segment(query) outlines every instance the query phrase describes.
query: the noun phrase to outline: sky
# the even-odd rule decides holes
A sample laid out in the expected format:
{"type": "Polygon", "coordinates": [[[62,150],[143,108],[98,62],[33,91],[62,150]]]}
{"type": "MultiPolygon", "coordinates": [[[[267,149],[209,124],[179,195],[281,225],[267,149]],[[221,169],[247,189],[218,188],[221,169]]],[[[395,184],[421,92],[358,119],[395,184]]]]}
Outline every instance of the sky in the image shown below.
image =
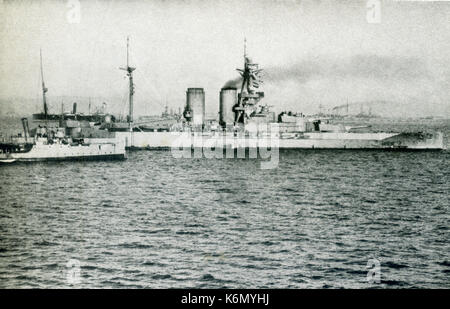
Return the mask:
{"type": "Polygon", "coordinates": [[[95,107],[106,101],[111,112],[126,112],[127,78],[118,67],[126,65],[126,37],[130,37],[130,65],[135,67],[135,115],[159,114],[167,103],[170,108],[183,107],[188,86],[205,88],[207,114],[217,114],[220,88],[229,80],[238,77],[235,69],[243,66],[243,42],[246,37],[248,54],[264,71],[264,101],[278,111],[289,110],[310,113],[351,102],[384,102],[373,109],[385,115],[424,116],[450,116],[450,1],[379,1],[375,0],[331,1],[278,0],[220,1],[192,0],[167,1],[121,0],[65,0],[17,1],[0,0],[0,114],[13,110],[17,112],[36,112],[42,109],[39,60],[39,50],[42,49],[45,82],[51,111],[60,112],[62,101],[67,111],[73,101],[77,101],[79,110],[87,112],[89,97],[95,107]]]}

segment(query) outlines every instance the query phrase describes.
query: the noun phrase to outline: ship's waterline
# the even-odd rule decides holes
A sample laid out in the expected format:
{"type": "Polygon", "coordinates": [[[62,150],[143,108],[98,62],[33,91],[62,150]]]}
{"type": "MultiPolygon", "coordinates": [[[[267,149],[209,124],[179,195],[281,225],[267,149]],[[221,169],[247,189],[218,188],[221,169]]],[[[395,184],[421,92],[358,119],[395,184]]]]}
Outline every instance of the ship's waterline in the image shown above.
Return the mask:
{"type": "Polygon", "coordinates": [[[443,134],[441,132],[431,133],[426,137],[407,139],[408,134],[396,133],[331,133],[319,132],[315,133],[311,132],[307,133],[300,132],[296,133],[282,133],[266,132],[252,136],[248,134],[244,134],[199,132],[116,132],[118,138],[125,144],[127,148],[148,149],[199,148],[265,148],[270,147],[284,149],[383,149],[413,150],[415,149],[422,150],[440,150],[445,149],[443,134]]]}

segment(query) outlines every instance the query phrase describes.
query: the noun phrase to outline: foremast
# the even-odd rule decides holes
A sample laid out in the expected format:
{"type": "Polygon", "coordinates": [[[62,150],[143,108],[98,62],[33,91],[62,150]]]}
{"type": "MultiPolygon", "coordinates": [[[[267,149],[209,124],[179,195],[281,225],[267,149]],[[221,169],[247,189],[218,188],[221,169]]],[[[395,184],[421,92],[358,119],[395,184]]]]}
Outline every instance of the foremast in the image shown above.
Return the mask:
{"type": "Polygon", "coordinates": [[[49,89],[45,87],[44,77],[43,70],[42,54],[42,50],[40,48],[40,68],[41,74],[42,88],[43,100],[44,112],[45,120],[47,123],[48,117],[48,108],[46,98],[46,94],[48,90],[49,89]]]}
{"type": "MultiPolygon", "coordinates": [[[[42,87],[43,103],[44,109],[45,129],[45,133],[47,136],[47,140],[49,140],[48,120],[48,107],[46,98],[46,94],[48,90],[45,85],[43,70],[42,51],[40,48],[40,67],[41,75],[42,87]]],[[[27,121],[26,127],[28,128],[28,123],[27,121]]],[[[24,123],[24,127],[25,129],[25,125],[24,123]]],[[[27,133],[24,134],[27,135],[27,133]]]]}

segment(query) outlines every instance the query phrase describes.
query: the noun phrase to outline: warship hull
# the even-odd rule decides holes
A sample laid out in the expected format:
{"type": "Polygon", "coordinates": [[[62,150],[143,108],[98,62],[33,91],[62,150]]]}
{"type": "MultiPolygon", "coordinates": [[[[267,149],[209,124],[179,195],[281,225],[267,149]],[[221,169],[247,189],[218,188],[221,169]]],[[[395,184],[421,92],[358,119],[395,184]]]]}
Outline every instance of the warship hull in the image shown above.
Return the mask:
{"type": "Polygon", "coordinates": [[[418,133],[336,133],[314,132],[309,133],[263,134],[259,136],[236,136],[232,133],[223,134],[225,133],[175,132],[116,132],[117,138],[122,140],[127,149],[155,149],[192,148],[251,148],[268,147],[284,149],[376,149],[399,150],[440,150],[445,149],[443,138],[443,134],[439,132],[426,134],[418,133]]]}

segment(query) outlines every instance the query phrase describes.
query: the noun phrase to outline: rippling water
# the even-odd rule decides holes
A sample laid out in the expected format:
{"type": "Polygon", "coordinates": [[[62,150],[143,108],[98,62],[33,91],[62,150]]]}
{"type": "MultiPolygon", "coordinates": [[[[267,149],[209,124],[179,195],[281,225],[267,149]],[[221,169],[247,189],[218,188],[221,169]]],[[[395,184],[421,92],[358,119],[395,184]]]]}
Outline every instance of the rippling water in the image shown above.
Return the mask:
{"type": "Polygon", "coordinates": [[[278,169],[261,170],[259,159],[174,159],[169,151],[142,151],[130,153],[128,160],[116,162],[67,162],[20,164],[0,166],[0,287],[88,287],[109,288],[124,287],[169,288],[173,287],[216,288],[334,288],[407,287],[450,288],[449,214],[450,152],[316,151],[311,150],[281,151],[278,169]],[[380,263],[381,283],[370,283],[366,280],[368,259],[377,259],[380,263]],[[69,261],[74,259],[80,262],[80,283],[72,284],[67,279],[69,261]]]}

